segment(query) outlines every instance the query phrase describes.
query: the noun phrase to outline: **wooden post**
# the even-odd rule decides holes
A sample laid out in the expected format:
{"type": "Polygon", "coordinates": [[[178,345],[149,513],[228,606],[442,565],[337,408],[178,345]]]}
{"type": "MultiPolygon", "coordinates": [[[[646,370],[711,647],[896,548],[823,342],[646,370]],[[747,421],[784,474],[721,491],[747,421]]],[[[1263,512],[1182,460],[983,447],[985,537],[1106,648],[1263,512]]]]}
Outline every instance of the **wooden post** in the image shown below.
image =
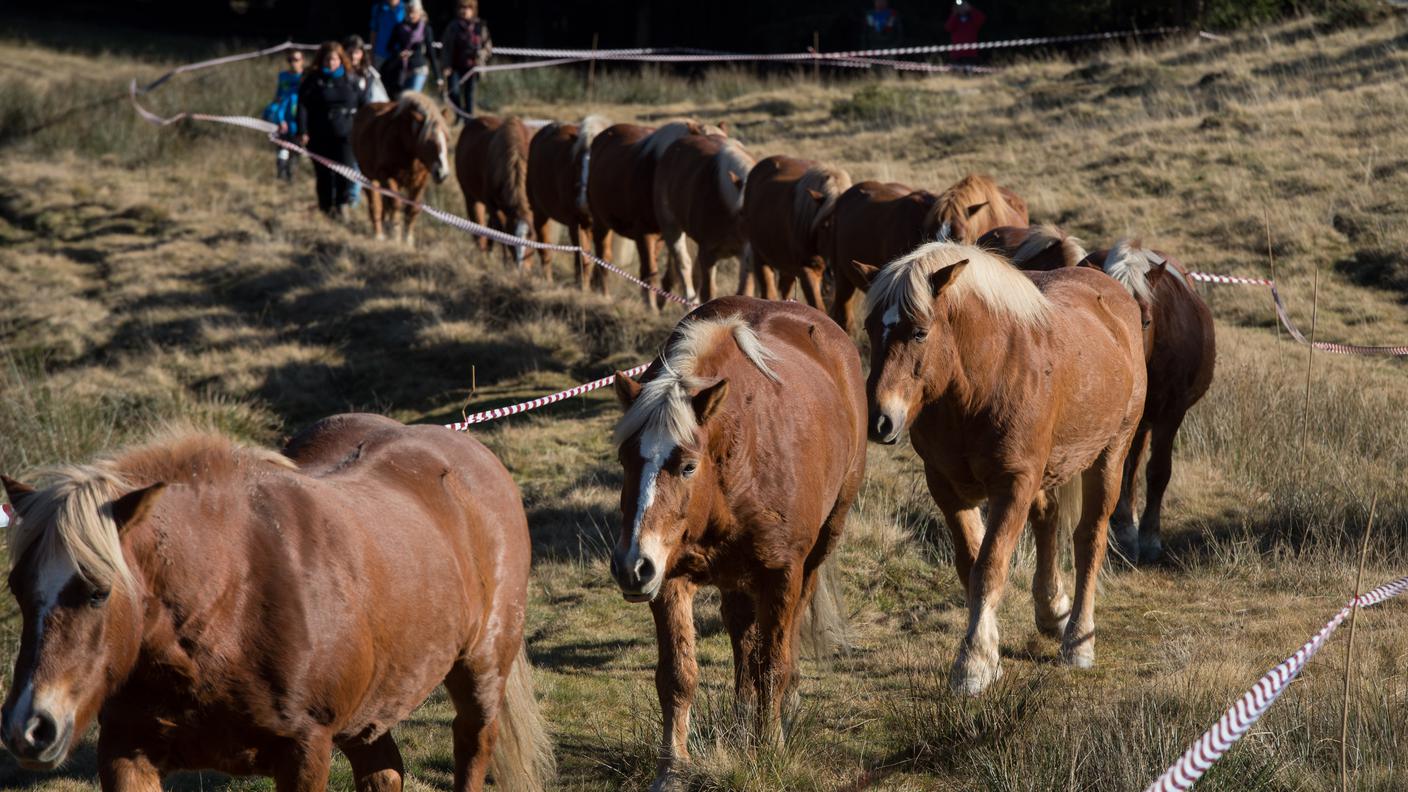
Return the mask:
{"type": "Polygon", "coordinates": [[[589,68],[587,80],[587,98],[589,102],[592,98],[594,85],[594,79],[596,63],[595,55],[598,49],[599,43],[599,33],[594,32],[592,38],[592,50],[593,56],[589,63],[589,68]]]}
{"type": "MultiPolygon", "coordinates": [[[[820,61],[814,58],[813,63],[813,78],[815,83],[820,84],[820,61]]],[[[813,43],[812,50],[814,54],[820,54],[819,31],[813,30],[813,43]]]]}

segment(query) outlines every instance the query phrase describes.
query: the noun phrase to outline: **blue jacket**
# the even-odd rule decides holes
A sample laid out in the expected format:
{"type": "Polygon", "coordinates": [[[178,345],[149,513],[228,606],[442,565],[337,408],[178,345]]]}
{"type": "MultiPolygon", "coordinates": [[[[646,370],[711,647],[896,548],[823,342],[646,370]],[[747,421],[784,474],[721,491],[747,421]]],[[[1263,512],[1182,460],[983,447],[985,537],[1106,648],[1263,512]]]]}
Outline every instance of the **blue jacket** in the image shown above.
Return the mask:
{"type": "Polygon", "coordinates": [[[264,120],[274,123],[287,123],[289,136],[297,134],[298,96],[301,78],[300,73],[286,70],[279,73],[275,99],[265,109],[263,115],[264,120]]]}
{"type": "Polygon", "coordinates": [[[399,3],[393,7],[387,0],[377,0],[372,9],[370,23],[370,37],[373,48],[374,63],[378,65],[391,54],[388,46],[390,38],[397,25],[405,19],[406,7],[404,2],[399,3]]]}

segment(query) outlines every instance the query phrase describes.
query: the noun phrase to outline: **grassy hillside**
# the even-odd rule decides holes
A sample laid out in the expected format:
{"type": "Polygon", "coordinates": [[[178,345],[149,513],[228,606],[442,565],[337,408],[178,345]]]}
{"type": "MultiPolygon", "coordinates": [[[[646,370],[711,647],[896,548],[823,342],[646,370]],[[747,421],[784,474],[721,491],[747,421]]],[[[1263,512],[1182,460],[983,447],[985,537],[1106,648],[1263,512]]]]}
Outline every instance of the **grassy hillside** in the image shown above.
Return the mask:
{"type": "MultiPolygon", "coordinates": [[[[619,280],[610,299],[578,295],[561,260],[556,287],[519,276],[474,251],[469,237],[423,222],[416,251],[370,240],[364,215],[344,227],[316,216],[307,165],[291,190],[272,183],[273,152],[251,132],[188,124],[158,131],[139,122],[121,97],[127,79],[153,77],[172,64],[27,42],[10,32],[0,56],[29,70],[0,87],[0,471],[25,472],[116,446],[173,417],[191,417],[269,444],[314,418],[346,409],[374,409],[408,421],[433,421],[551,391],[648,359],[679,314],[651,317],[619,280]]],[[[1111,563],[1101,584],[1098,668],[1085,674],[1056,666],[1056,645],[1036,637],[1025,589],[1033,553],[1024,545],[1002,615],[1005,680],[978,700],[956,700],[943,684],[966,619],[946,536],[909,447],[871,449],[870,474],[840,554],[857,648],[829,664],[804,663],[803,698],[784,751],[758,756],[741,749],[728,719],[729,646],[710,597],[699,604],[702,687],[695,718],[695,789],[1140,789],[1264,670],[1295,649],[1348,597],[1370,497],[1379,498],[1367,581],[1402,575],[1407,560],[1408,372],[1403,362],[1317,355],[1307,397],[1307,352],[1279,334],[1264,291],[1229,287],[1205,292],[1218,319],[1219,365],[1213,389],[1185,423],[1165,517],[1169,562],[1133,571],[1111,563]]],[[[880,78],[830,84],[721,72],[696,82],[653,76],[603,79],[588,104],[575,77],[498,74],[484,86],[493,106],[540,118],[576,118],[590,111],[642,122],[687,114],[728,122],[757,156],[783,152],[838,161],[855,175],[940,188],[972,169],[991,172],[1030,201],[1034,220],[1057,221],[1094,245],[1135,234],[1203,271],[1266,275],[1268,235],[1293,317],[1309,331],[1313,275],[1319,271],[1318,336],[1363,344],[1408,342],[1408,55],[1403,21],[1332,31],[1309,20],[1221,41],[1174,42],[1149,50],[1114,49],[1083,63],[1036,59],[984,78],[880,78]]],[[[653,688],[654,642],[648,611],[622,602],[606,569],[617,526],[620,474],[607,438],[618,409],[602,392],[476,429],[522,484],[537,545],[529,640],[568,789],[642,788],[650,781],[659,717],[653,688]]],[[[1248,738],[1210,774],[1201,789],[1328,790],[1337,784],[1344,639],[1329,646],[1248,738]]],[[[1391,603],[1361,614],[1352,688],[1351,756],[1360,790],[1408,786],[1406,604],[1391,603]]],[[[278,67],[249,63],[176,80],[148,99],[154,109],[258,113],[278,67]]],[[[398,734],[413,787],[450,787],[449,704],[437,694],[398,734]]],[[[0,787],[96,788],[91,742],[60,773],[35,777],[0,756],[0,787]]],[[[14,656],[19,622],[12,603],[0,605],[0,655],[14,656]]],[[[203,774],[179,778],[181,788],[272,788],[203,774]]],[[[429,202],[460,212],[456,188],[433,188],[429,202]]],[[[345,761],[332,786],[351,788],[345,761]]]]}

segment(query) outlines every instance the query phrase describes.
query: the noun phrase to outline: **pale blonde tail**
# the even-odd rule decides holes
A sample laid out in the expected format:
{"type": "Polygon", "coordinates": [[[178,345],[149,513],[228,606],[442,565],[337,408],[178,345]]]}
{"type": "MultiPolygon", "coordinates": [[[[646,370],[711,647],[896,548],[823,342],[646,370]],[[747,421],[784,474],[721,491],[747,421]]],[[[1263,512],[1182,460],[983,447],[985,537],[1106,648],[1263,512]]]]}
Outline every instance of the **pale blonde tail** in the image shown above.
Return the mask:
{"type": "Polygon", "coordinates": [[[499,720],[499,734],[491,766],[496,789],[508,792],[541,792],[556,779],[556,763],[549,734],[534,694],[532,671],[525,649],[521,644],[505,686],[504,701],[499,720]]]}
{"type": "Polygon", "coordinates": [[[802,617],[800,635],[803,651],[813,659],[823,660],[849,650],[852,645],[852,637],[846,616],[841,579],[829,557],[817,570],[817,584],[812,597],[802,617]]]}
{"type": "Polygon", "coordinates": [[[1080,519],[1083,506],[1083,474],[1078,474],[1051,491],[1056,502],[1057,516],[1057,527],[1062,537],[1072,535],[1080,519]]]}

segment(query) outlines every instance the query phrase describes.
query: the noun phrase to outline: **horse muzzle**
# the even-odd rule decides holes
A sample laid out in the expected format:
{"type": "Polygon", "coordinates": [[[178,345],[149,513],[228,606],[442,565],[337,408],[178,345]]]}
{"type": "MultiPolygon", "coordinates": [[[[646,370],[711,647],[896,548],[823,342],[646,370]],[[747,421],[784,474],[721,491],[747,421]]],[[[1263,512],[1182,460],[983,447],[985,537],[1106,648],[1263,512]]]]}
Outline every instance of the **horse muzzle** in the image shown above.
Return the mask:
{"type": "Polygon", "coordinates": [[[658,594],[664,578],[652,560],[646,556],[633,553],[623,553],[619,552],[614,553],[611,562],[611,572],[621,590],[624,600],[634,603],[649,602],[658,594]]]}
{"type": "Polygon", "coordinates": [[[873,410],[869,422],[869,435],[871,440],[882,444],[891,445],[898,443],[905,427],[906,420],[903,414],[881,409],[873,410]]]}
{"type": "Polygon", "coordinates": [[[72,716],[61,720],[48,711],[37,709],[14,718],[10,712],[6,712],[2,729],[5,745],[25,770],[45,771],[54,769],[66,759],[72,742],[73,730],[72,716]]]}

